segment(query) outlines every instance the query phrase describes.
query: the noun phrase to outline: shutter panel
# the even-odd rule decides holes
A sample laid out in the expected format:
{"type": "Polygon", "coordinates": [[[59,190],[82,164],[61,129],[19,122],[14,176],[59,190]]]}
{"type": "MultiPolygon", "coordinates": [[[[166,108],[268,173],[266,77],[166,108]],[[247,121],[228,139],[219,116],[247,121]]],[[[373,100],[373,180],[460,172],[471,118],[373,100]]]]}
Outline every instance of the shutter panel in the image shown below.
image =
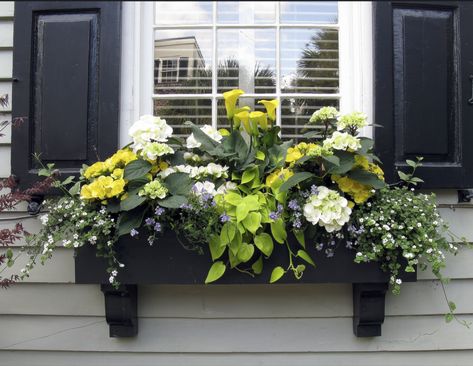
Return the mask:
{"type": "Polygon", "coordinates": [[[383,162],[388,182],[399,180],[396,170],[406,168],[405,160],[424,156],[424,165],[417,174],[426,181],[422,188],[460,188],[473,187],[473,145],[470,141],[473,136],[473,106],[467,102],[471,98],[472,86],[468,75],[473,75],[473,32],[470,25],[473,18],[473,3],[453,1],[445,2],[386,2],[374,2],[374,122],[384,127],[375,129],[375,150],[383,162]]]}
{"type": "Polygon", "coordinates": [[[12,103],[14,117],[27,117],[26,123],[12,130],[12,172],[18,177],[21,187],[27,187],[37,179],[38,165],[31,156],[39,152],[44,163],[54,162],[63,175],[78,174],[81,166],[105,158],[116,150],[118,143],[120,60],[121,50],[121,2],[93,2],[57,1],[53,2],[15,2],[13,70],[14,77],[12,103]]]}

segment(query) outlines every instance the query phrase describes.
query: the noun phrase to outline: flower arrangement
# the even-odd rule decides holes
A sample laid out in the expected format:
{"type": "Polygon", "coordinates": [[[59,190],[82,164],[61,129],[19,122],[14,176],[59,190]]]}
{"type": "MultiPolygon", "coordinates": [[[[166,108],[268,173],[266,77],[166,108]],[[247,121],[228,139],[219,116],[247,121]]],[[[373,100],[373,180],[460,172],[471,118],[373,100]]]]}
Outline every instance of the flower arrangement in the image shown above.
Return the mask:
{"type": "MultiPolygon", "coordinates": [[[[413,174],[421,162],[407,161],[412,168],[412,173],[399,172],[401,181],[392,186],[386,183],[378,158],[372,152],[373,140],[359,135],[360,129],[367,126],[367,117],[361,113],[340,114],[334,107],[323,107],[311,116],[300,142],[282,141],[276,121],[277,100],[261,100],[266,112],[252,111],[250,107],[237,105],[243,90],[233,90],[223,94],[230,128],[218,130],[209,125],[199,126],[187,122],[191,134],[184,140],[173,135],[173,130],[162,117],[144,116],[129,129],[131,143],[105,160],[83,167],[79,180],[62,182],[62,187],[68,186],[64,196],[46,201],[48,212],[42,216],[43,228],[39,234],[30,237],[30,269],[39,257],[46,261],[56,244],[75,248],[85,245],[96,245],[98,255],[108,258],[110,283],[118,285],[117,275],[121,267],[126,266],[126,257],[119,261],[114,245],[121,236],[144,237],[150,245],[159,245],[160,235],[166,230],[173,230],[185,239],[182,244],[188,249],[203,252],[204,246],[210,250],[209,269],[205,283],[216,281],[232,268],[256,277],[275,250],[285,250],[289,259],[289,266],[277,265],[272,270],[271,283],[290,273],[300,279],[308,266],[315,267],[317,260],[308,254],[307,246],[315,246],[321,255],[335,256],[337,246],[344,245],[353,249],[356,263],[378,261],[383,269],[390,272],[393,291],[399,292],[401,270],[411,272],[430,264],[434,273],[439,276],[447,252],[456,253],[457,247],[445,239],[446,226],[437,213],[433,196],[414,192],[413,187],[422,181],[413,174]],[[289,246],[288,236],[296,237],[298,247],[289,246]]],[[[49,166],[40,171],[44,175],[52,175],[54,167],[49,166]]]]}

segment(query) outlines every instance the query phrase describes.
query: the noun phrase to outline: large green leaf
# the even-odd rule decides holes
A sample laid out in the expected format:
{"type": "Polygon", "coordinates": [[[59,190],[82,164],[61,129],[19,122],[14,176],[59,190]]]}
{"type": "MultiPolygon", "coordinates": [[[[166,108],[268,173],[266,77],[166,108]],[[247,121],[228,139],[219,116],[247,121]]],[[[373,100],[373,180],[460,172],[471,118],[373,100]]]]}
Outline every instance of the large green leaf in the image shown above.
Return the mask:
{"type": "Polygon", "coordinates": [[[158,201],[158,204],[163,207],[168,208],[178,208],[182,206],[180,205],[186,204],[188,201],[186,197],[184,196],[177,195],[173,196],[170,196],[161,200],[158,201]]]}
{"type": "Polygon", "coordinates": [[[135,229],[140,227],[145,213],[145,210],[138,208],[131,211],[122,212],[119,217],[118,222],[118,236],[122,236],[130,233],[131,229],[135,229]]]}
{"type": "Polygon", "coordinates": [[[351,170],[353,167],[355,162],[354,155],[353,153],[345,151],[337,151],[333,154],[339,158],[339,165],[337,166],[332,164],[332,165],[329,169],[330,173],[333,174],[344,174],[351,170]]]}
{"type": "Polygon", "coordinates": [[[188,174],[184,173],[173,173],[164,179],[164,183],[169,191],[173,195],[187,195],[191,191],[193,183],[191,179],[188,174]]]}
{"type": "Polygon", "coordinates": [[[289,140],[279,145],[275,145],[268,149],[269,166],[271,170],[272,169],[276,168],[281,167],[285,164],[285,161],[287,153],[288,148],[293,144],[292,140],[289,140]]]}
{"type": "Polygon", "coordinates": [[[271,232],[274,238],[278,243],[283,244],[287,238],[287,234],[284,221],[280,218],[269,224],[271,228],[271,232]]]}
{"type": "Polygon", "coordinates": [[[252,257],[254,253],[254,247],[252,244],[242,243],[240,246],[240,247],[237,254],[238,259],[242,261],[242,262],[246,262],[250,260],[252,257]]]}
{"type": "Polygon", "coordinates": [[[348,173],[348,177],[359,182],[360,183],[371,186],[376,189],[379,189],[384,187],[385,186],[385,182],[379,179],[376,174],[370,172],[362,169],[356,169],[348,173]]]}
{"type": "Polygon", "coordinates": [[[315,176],[311,173],[307,172],[300,172],[296,173],[292,176],[279,187],[279,192],[284,192],[288,191],[288,190],[301,182],[315,176]]]}
{"type": "Polygon", "coordinates": [[[225,272],[226,268],[225,264],[221,261],[218,261],[213,264],[210,269],[205,280],[206,285],[207,284],[215,281],[222,277],[225,272]]]}
{"type": "Polygon", "coordinates": [[[210,238],[209,243],[209,247],[212,259],[214,261],[222,256],[226,249],[226,247],[220,245],[220,240],[218,235],[214,235],[210,238]]]}
{"type": "Polygon", "coordinates": [[[194,136],[194,137],[201,145],[200,149],[205,151],[209,153],[212,153],[215,148],[218,144],[218,142],[217,142],[212,139],[200,129],[200,128],[189,121],[188,121],[183,124],[190,126],[190,127],[194,136]]]}
{"type": "Polygon", "coordinates": [[[240,131],[234,129],[230,135],[226,137],[222,143],[224,150],[227,154],[235,155],[240,163],[244,162],[247,156],[249,151],[249,147],[242,136],[240,131]]]}
{"type": "Polygon", "coordinates": [[[285,273],[284,269],[282,267],[278,266],[274,268],[271,274],[270,281],[270,283],[273,283],[279,280],[285,273]]]}
{"type": "Polygon", "coordinates": [[[360,139],[361,147],[357,152],[362,155],[365,155],[373,148],[374,142],[372,139],[364,137],[361,137],[360,139]]]}
{"type": "Polygon", "coordinates": [[[265,233],[257,234],[254,238],[254,242],[256,246],[265,256],[269,257],[271,254],[274,248],[274,246],[272,238],[269,234],[265,233]]]}
{"type": "Polygon", "coordinates": [[[128,197],[120,202],[120,210],[125,211],[129,211],[137,207],[146,201],[146,197],[144,196],[139,196],[135,191],[133,194],[129,194],[128,197]]]}
{"type": "Polygon", "coordinates": [[[258,229],[259,229],[261,225],[261,221],[262,215],[258,212],[250,212],[242,222],[243,226],[249,231],[253,234],[255,234],[258,229]]]}
{"type": "Polygon", "coordinates": [[[230,243],[233,239],[235,237],[236,231],[236,225],[231,222],[226,222],[223,226],[220,235],[220,241],[221,245],[226,245],[230,243]]]}
{"type": "Polygon", "coordinates": [[[145,175],[151,171],[152,165],[147,161],[141,159],[137,159],[127,164],[124,170],[124,179],[129,181],[132,180],[143,177],[145,175]]]}

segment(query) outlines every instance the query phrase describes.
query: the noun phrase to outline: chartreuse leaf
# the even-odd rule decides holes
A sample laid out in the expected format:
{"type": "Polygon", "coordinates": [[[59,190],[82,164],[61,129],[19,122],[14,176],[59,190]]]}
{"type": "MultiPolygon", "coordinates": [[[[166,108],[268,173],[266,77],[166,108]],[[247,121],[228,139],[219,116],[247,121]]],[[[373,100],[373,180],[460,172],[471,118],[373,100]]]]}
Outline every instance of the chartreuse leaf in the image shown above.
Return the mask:
{"type": "Polygon", "coordinates": [[[237,256],[238,258],[241,262],[245,262],[249,261],[252,257],[254,253],[254,247],[252,244],[242,243],[238,251],[237,256]]]}
{"type": "Polygon", "coordinates": [[[252,264],[252,269],[254,273],[258,275],[262,273],[263,269],[263,258],[264,257],[260,256],[257,261],[252,264]]]}
{"type": "Polygon", "coordinates": [[[308,263],[315,267],[315,263],[314,262],[307,252],[303,250],[298,250],[297,255],[299,257],[308,263]]]}
{"type": "Polygon", "coordinates": [[[278,266],[274,268],[271,274],[270,281],[270,283],[273,283],[279,280],[285,273],[284,269],[282,267],[278,266]]]}
{"type": "Polygon", "coordinates": [[[242,201],[236,208],[236,214],[237,222],[240,222],[244,220],[247,216],[250,210],[250,209],[249,205],[242,201]]]}
{"type": "Polygon", "coordinates": [[[299,243],[302,247],[306,248],[305,241],[305,236],[303,231],[301,230],[295,230],[293,231],[294,235],[299,243]]]}
{"type": "Polygon", "coordinates": [[[242,220],[242,223],[245,228],[253,234],[255,234],[258,229],[260,228],[261,224],[261,214],[258,212],[250,212],[244,220],[242,220]]]}
{"type": "Polygon", "coordinates": [[[223,226],[220,235],[220,241],[221,245],[226,245],[230,243],[233,239],[235,237],[236,229],[235,225],[231,222],[226,222],[223,226]]]}
{"type": "Polygon", "coordinates": [[[256,159],[259,160],[263,160],[265,159],[265,155],[263,151],[258,150],[255,155],[256,159]]]}
{"type": "Polygon", "coordinates": [[[283,220],[280,218],[269,224],[271,228],[271,232],[274,238],[278,243],[283,244],[287,237],[287,234],[283,220]]]}
{"type": "Polygon", "coordinates": [[[240,264],[241,262],[236,255],[235,255],[230,251],[229,250],[228,255],[231,268],[234,268],[240,264]]]}
{"type": "Polygon", "coordinates": [[[215,235],[214,235],[210,238],[209,243],[209,247],[212,259],[214,261],[222,256],[223,253],[225,252],[226,246],[221,246],[219,236],[215,235]]]}
{"type": "Polygon", "coordinates": [[[224,274],[226,269],[226,265],[221,261],[214,262],[210,269],[205,280],[206,285],[207,284],[213,282],[219,279],[224,274]]]}
{"type": "Polygon", "coordinates": [[[236,230],[234,237],[228,245],[231,252],[236,256],[237,256],[239,250],[242,244],[242,236],[240,232],[241,231],[236,230]]]}
{"type": "Polygon", "coordinates": [[[315,176],[311,173],[307,172],[298,172],[292,176],[280,186],[279,191],[281,192],[285,192],[287,191],[294,186],[305,180],[315,176]]]}
{"type": "Polygon", "coordinates": [[[241,203],[242,199],[242,198],[238,193],[234,192],[229,192],[225,194],[224,198],[225,202],[226,202],[234,206],[236,206],[241,203]]]}
{"type": "Polygon", "coordinates": [[[254,242],[256,246],[265,256],[269,257],[271,254],[274,248],[274,246],[272,238],[269,234],[265,233],[257,234],[254,238],[254,242]]]}
{"type": "Polygon", "coordinates": [[[244,171],[242,175],[241,182],[243,184],[251,182],[256,176],[257,170],[257,168],[252,168],[244,171]]]}
{"type": "Polygon", "coordinates": [[[152,165],[147,161],[140,159],[138,159],[131,162],[125,166],[124,173],[124,179],[128,181],[142,177],[148,173],[150,172],[152,165]]]}

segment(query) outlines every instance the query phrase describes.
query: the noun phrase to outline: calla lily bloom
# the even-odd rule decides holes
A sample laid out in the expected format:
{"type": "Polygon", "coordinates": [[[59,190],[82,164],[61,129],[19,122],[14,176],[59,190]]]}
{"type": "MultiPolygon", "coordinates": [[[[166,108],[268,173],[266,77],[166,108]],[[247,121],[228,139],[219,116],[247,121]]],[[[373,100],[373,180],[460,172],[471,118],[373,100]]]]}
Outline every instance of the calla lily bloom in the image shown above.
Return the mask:
{"type": "Polygon", "coordinates": [[[238,124],[242,123],[245,130],[248,134],[251,134],[250,120],[250,114],[248,110],[244,110],[236,114],[235,115],[235,125],[240,125],[238,124]]]}
{"type": "Polygon", "coordinates": [[[224,93],[223,92],[223,96],[225,101],[225,105],[227,113],[227,117],[229,120],[235,115],[235,111],[236,103],[240,95],[244,94],[244,91],[240,89],[233,89],[235,90],[228,91],[224,93]]]}
{"type": "Polygon", "coordinates": [[[267,114],[259,111],[252,111],[249,116],[251,121],[251,122],[255,122],[256,125],[260,125],[263,130],[267,130],[268,126],[267,118],[267,114]]]}
{"type": "Polygon", "coordinates": [[[265,106],[269,119],[274,122],[276,119],[276,110],[279,105],[279,101],[276,99],[272,100],[261,100],[257,103],[259,104],[263,104],[265,106]]]}

